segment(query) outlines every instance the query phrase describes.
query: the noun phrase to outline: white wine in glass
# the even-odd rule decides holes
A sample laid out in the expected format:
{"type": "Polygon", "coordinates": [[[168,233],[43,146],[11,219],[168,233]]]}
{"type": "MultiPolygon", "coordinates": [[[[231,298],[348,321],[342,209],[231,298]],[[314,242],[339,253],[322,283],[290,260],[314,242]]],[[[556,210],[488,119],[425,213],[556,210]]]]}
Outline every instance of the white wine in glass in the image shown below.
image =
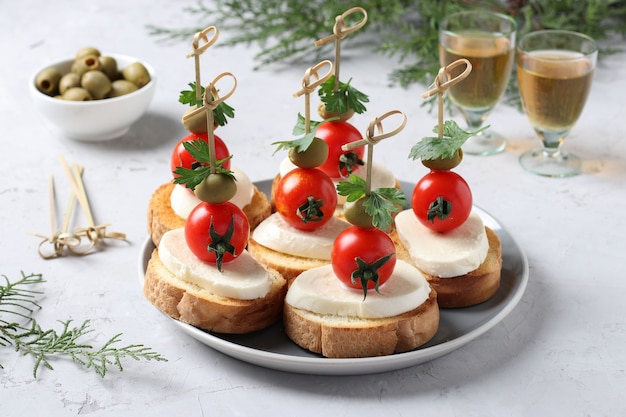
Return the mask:
{"type": "Polygon", "coordinates": [[[597,47],[595,42],[585,35],[574,32],[555,30],[543,30],[529,33],[521,39],[518,48],[517,74],[520,94],[525,112],[531,124],[543,143],[543,148],[526,152],[520,156],[520,164],[530,172],[549,177],[563,177],[579,174],[582,170],[582,163],[579,157],[561,150],[562,143],[581,115],[591,88],[594,70],[597,58],[597,47]]]}
{"type": "MultiPolygon", "coordinates": [[[[509,80],[512,69],[515,49],[516,23],[511,17],[489,11],[475,10],[456,13],[448,16],[440,23],[439,40],[440,65],[445,66],[461,58],[469,60],[472,65],[472,71],[466,79],[452,86],[448,91],[448,96],[462,113],[470,130],[476,130],[482,126],[490,112],[496,105],[503,95],[509,80]]],[[[463,146],[464,153],[478,155],[488,155],[502,151],[506,145],[506,140],[500,135],[492,131],[488,130],[469,139],[463,146]]],[[[452,76],[457,76],[463,69],[452,70],[452,76]]]]}

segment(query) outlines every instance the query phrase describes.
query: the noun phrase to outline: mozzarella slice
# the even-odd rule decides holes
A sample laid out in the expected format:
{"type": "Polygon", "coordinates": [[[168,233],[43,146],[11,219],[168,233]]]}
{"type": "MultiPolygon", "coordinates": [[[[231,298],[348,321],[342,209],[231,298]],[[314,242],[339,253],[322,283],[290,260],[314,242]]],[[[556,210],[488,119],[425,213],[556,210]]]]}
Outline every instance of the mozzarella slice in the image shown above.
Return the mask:
{"type": "Polygon", "coordinates": [[[259,224],[253,232],[253,239],[261,245],[279,252],[302,257],[329,260],[334,240],[338,234],[351,225],[335,217],[331,218],[328,222],[321,227],[310,231],[303,231],[290,226],[278,213],[274,213],[259,224]]]}
{"type": "Polygon", "coordinates": [[[271,284],[268,273],[246,250],[231,262],[223,264],[223,271],[219,272],[215,265],[204,262],[193,254],[186,243],[183,228],[169,231],[163,235],[159,245],[159,257],[166,268],[179,279],[195,284],[215,295],[231,298],[245,300],[261,298],[268,294],[271,284]]]}
{"type": "Polygon", "coordinates": [[[327,265],[306,271],[299,275],[290,286],[286,298],[286,302],[294,307],[324,315],[365,318],[382,318],[395,316],[415,309],[428,299],[431,289],[426,280],[417,269],[404,261],[398,260],[393,274],[388,281],[379,288],[380,294],[373,290],[368,290],[367,297],[363,300],[363,291],[359,289],[347,288],[335,275],[331,265],[327,265]]]}
{"type": "Polygon", "coordinates": [[[457,228],[445,233],[435,232],[421,224],[411,209],[407,209],[397,215],[395,219],[396,229],[401,242],[408,251],[416,266],[428,274],[442,278],[448,278],[463,275],[478,268],[484,261],[489,250],[489,246],[484,225],[478,213],[472,212],[466,222],[457,228]]]}

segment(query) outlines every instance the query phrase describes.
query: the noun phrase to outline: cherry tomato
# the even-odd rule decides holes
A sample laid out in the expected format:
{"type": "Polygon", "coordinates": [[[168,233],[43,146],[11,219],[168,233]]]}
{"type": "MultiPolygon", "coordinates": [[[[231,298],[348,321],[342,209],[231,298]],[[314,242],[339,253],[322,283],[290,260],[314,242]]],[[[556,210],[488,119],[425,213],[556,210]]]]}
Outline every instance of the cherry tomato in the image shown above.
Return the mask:
{"type": "Polygon", "coordinates": [[[376,228],[363,228],[356,226],[351,226],[338,235],[334,242],[331,253],[331,264],[336,276],[347,286],[351,288],[362,289],[365,296],[368,289],[374,289],[386,282],[392,274],[396,263],[395,246],[391,238],[384,232],[376,228]],[[367,282],[364,289],[363,282],[367,282]]]}
{"type": "Polygon", "coordinates": [[[337,203],[337,192],[334,184],[327,174],[316,168],[296,168],[283,176],[277,185],[275,192],[274,199],[277,212],[293,227],[302,230],[314,230],[327,223],[334,215],[337,203]]]}
{"type": "MultiPolygon", "coordinates": [[[[194,168],[195,160],[184,147],[183,142],[189,142],[199,138],[208,143],[208,133],[192,133],[179,141],[172,152],[171,161],[171,167],[172,173],[178,167],[182,167],[190,169],[194,168]]],[[[216,160],[220,160],[226,158],[230,155],[228,148],[221,138],[214,134],[215,146],[216,160]]],[[[227,160],[221,165],[226,169],[230,169],[231,160],[227,160]]],[[[175,178],[179,175],[173,174],[175,178]]]]}
{"type": "Polygon", "coordinates": [[[230,262],[242,253],[246,246],[249,238],[250,228],[248,219],[241,209],[232,203],[228,202],[213,204],[201,202],[190,212],[185,224],[185,238],[188,245],[193,254],[203,261],[216,264],[221,271],[221,264],[230,262]]]}
{"type": "Polygon", "coordinates": [[[451,171],[438,171],[432,170],[417,183],[412,193],[412,208],[419,221],[427,227],[437,232],[444,232],[449,231],[463,224],[469,216],[473,203],[471,191],[465,180],[457,174],[451,171]]]}
{"type": "Polygon", "coordinates": [[[345,144],[363,139],[362,135],[354,126],[347,122],[343,121],[322,122],[317,128],[315,136],[323,140],[328,144],[329,150],[328,158],[319,168],[334,179],[347,177],[355,169],[361,164],[365,150],[365,145],[348,151],[344,151],[340,148],[345,144]]]}

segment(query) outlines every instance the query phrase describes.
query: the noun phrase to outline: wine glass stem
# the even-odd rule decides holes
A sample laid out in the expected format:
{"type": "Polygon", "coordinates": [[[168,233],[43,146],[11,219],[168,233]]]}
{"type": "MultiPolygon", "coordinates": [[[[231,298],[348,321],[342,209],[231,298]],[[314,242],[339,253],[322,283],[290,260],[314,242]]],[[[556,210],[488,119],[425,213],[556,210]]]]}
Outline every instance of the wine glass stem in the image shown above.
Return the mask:
{"type": "MultiPolygon", "coordinates": [[[[484,130],[468,139],[463,146],[464,153],[475,155],[489,155],[501,152],[505,149],[506,141],[501,135],[489,130],[484,130]]],[[[482,127],[489,113],[489,109],[473,110],[461,109],[463,115],[468,126],[467,131],[475,131],[482,127]]]]}
{"type": "Polygon", "coordinates": [[[560,148],[563,142],[568,131],[548,131],[536,129],[536,131],[543,143],[543,151],[545,155],[552,158],[556,158],[560,156],[560,148]]]}
{"type": "Polygon", "coordinates": [[[461,109],[468,126],[471,130],[476,130],[480,128],[483,124],[487,117],[487,112],[485,111],[478,112],[469,110],[465,110],[461,109]]]}

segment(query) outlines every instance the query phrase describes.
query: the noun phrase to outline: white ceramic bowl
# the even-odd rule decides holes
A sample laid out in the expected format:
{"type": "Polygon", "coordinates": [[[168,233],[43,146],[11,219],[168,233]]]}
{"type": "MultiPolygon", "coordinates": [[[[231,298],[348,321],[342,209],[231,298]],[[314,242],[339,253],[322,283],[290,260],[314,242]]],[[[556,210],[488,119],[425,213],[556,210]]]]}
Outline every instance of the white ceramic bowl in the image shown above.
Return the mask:
{"type": "Polygon", "coordinates": [[[156,74],[153,68],[145,62],[133,57],[118,54],[102,53],[116,59],[118,66],[120,70],[132,63],[139,61],[145,66],[151,77],[151,82],[131,93],[119,97],[79,102],[63,100],[48,96],[37,89],[35,83],[36,76],[43,69],[54,66],[58,68],[62,74],[69,73],[73,58],[63,60],[56,63],[49,64],[37,70],[29,80],[29,89],[35,106],[42,115],[62,132],[68,138],[83,141],[103,141],[117,138],[125,134],[133,123],[137,121],[145,112],[154,96],[156,84],[156,74]]]}

